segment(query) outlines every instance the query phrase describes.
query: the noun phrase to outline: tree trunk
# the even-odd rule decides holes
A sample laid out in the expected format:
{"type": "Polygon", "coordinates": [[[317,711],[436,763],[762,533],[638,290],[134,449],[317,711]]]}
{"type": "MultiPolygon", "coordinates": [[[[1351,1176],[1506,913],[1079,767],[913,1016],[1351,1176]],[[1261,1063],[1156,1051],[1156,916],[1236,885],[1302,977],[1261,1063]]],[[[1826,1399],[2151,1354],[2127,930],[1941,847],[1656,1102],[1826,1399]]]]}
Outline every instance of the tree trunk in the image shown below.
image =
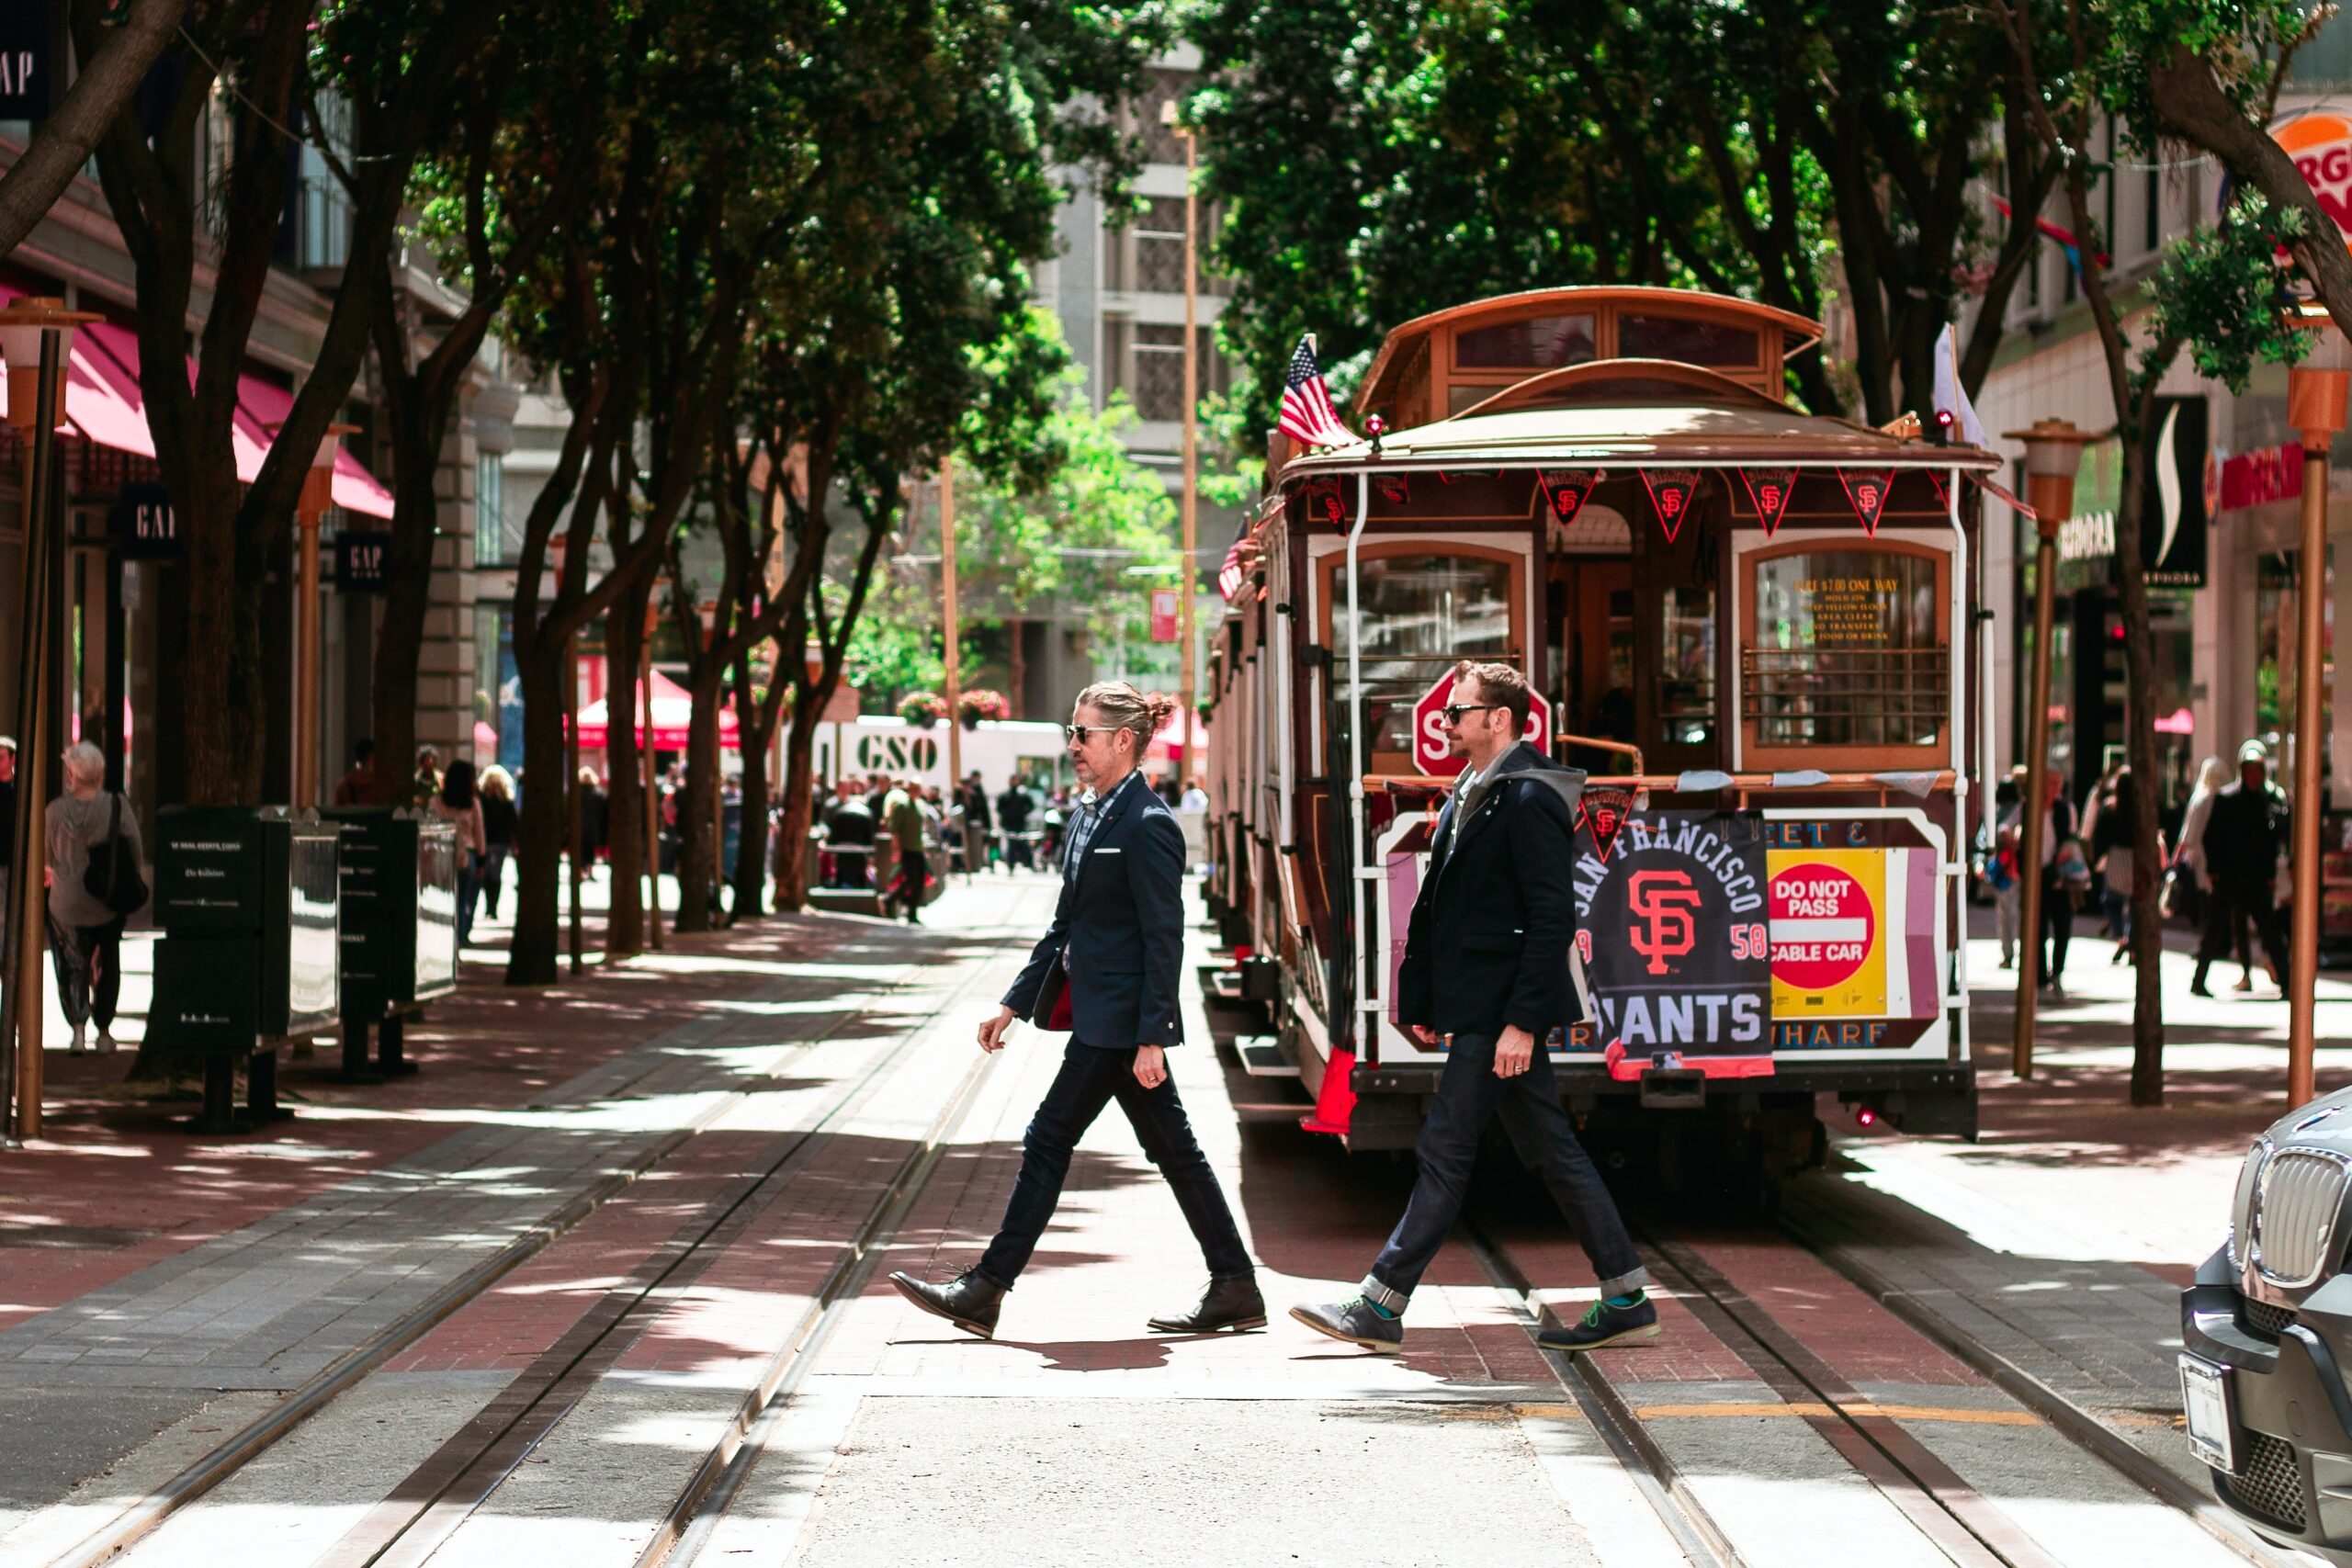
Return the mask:
{"type": "Polygon", "coordinates": [[[741,746],[741,824],[737,857],[731,879],[731,921],[763,918],[765,913],[766,856],[769,849],[767,745],[756,724],[756,703],[752,699],[751,665],[748,657],[737,662],[735,693],[740,742],[741,746]]]}
{"type": "MultiPolygon", "coordinates": [[[[561,861],[569,835],[568,793],[561,788],[526,787],[520,805],[516,840],[517,885],[514,924],[505,983],[512,985],[548,985],[559,979],[561,861]]],[[[560,640],[541,637],[530,648],[517,647],[517,667],[524,697],[524,764],[526,780],[560,779],[564,767],[563,683],[569,672],[560,640]]]]}
{"type": "MultiPolygon", "coordinates": [[[[781,911],[797,911],[808,905],[808,844],[812,818],[814,722],[802,722],[799,708],[808,691],[796,683],[795,718],[785,738],[786,788],[777,829],[775,907],[781,911]]],[[[809,702],[808,712],[820,711],[820,703],[809,702]]]]}
{"type": "Polygon", "coordinates": [[[722,798],[718,781],[720,765],[720,678],[725,671],[713,653],[706,652],[693,678],[685,780],[678,811],[680,904],[674,929],[681,931],[712,931],[717,923],[714,896],[719,878],[719,847],[714,829],[722,798]]]}
{"type": "Polygon", "coordinates": [[[605,618],[607,656],[607,839],[610,872],[610,904],[605,951],[612,957],[629,956],[643,951],[647,938],[641,881],[647,863],[641,755],[636,729],[642,705],[638,686],[641,679],[645,604],[649,590],[638,587],[623,593],[616,611],[605,618]]]}
{"type": "MultiPolygon", "coordinates": [[[[391,399],[395,511],[387,548],[385,602],[375,646],[371,685],[376,801],[384,806],[406,805],[414,769],[417,678],[432,584],[435,531],[440,508],[435,480],[449,411],[445,401],[431,410],[416,406],[432,399],[391,399]],[[416,410],[412,417],[401,417],[404,407],[416,410]]],[[[388,365],[387,377],[400,372],[388,365]]]]}
{"type": "Polygon", "coordinates": [[[2131,950],[2134,964],[2133,1055],[2130,1099],[2134,1106],[2155,1107],[2165,1103],[2163,1027],[2159,962],[2162,950],[2162,916],[2159,909],[2158,795],[2161,780],[2154,718],[2157,702],[2147,587],[2142,563],[2148,455],[2147,399],[2130,422],[2131,438],[2122,442],[2123,479],[2116,519],[2115,563],[2120,595],[2126,675],[2126,760],[2133,778],[2130,828],[2132,846],[2132,926],[2131,950]]]}

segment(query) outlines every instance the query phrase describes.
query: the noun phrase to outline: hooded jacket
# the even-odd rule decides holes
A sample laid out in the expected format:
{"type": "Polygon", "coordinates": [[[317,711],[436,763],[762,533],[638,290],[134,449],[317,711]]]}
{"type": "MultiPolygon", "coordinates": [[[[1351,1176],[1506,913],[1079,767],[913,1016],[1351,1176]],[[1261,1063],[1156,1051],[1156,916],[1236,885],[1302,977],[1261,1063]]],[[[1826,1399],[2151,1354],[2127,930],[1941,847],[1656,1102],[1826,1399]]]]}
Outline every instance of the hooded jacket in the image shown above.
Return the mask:
{"type": "Polygon", "coordinates": [[[1441,814],[1436,840],[1411,915],[1399,976],[1396,1018],[1445,1034],[1498,1035],[1505,1025],[1517,1025],[1538,1038],[1582,1016],[1567,964],[1576,921],[1571,882],[1574,829],[1585,773],[1552,761],[1524,740],[1505,752],[1470,791],[1454,795],[1441,814]]]}

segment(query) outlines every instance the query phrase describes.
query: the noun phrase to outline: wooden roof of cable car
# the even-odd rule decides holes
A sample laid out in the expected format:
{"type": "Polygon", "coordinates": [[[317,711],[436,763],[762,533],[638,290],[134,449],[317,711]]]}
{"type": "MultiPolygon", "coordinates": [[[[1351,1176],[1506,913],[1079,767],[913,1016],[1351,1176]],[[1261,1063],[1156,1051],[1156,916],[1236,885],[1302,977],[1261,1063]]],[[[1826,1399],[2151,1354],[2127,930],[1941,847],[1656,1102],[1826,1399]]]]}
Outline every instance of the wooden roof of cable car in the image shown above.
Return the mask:
{"type": "Polygon", "coordinates": [[[1833,464],[1857,468],[1998,468],[2003,459],[1973,447],[1930,445],[1833,417],[1811,415],[1710,370],[1669,361],[1600,360],[1529,377],[1453,418],[1385,434],[1377,456],[1366,440],[1295,458],[1283,470],[1283,478],[1360,468],[1472,469],[1529,466],[1726,465],[1757,466],[1833,464]]]}

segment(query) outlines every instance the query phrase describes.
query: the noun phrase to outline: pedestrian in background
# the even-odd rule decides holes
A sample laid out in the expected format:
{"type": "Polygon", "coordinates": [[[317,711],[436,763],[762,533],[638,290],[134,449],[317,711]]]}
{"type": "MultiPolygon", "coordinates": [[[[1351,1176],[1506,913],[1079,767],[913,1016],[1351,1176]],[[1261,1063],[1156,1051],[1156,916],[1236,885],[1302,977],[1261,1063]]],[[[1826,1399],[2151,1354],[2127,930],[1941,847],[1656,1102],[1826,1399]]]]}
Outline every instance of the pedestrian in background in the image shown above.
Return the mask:
{"type": "MultiPolygon", "coordinates": [[[[9,908],[6,901],[12,885],[11,875],[17,786],[16,782],[17,747],[13,738],[0,737],[0,911],[9,908]]],[[[13,915],[0,915],[0,925],[12,919],[13,915]]]]}
{"type": "MultiPolygon", "coordinates": [[[[2178,916],[2201,934],[2212,882],[2205,862],[2203,840],[2214,798],[2230,782],[2230,767],[2217,756],[2207,756],[2199,765],[2197,781],[2184,808],[2179,836],[2167,881],[2170,902],[2168,912],[2178,916]]],[[[2234,945],[2246,986],[2250,989],[2250,958],[2242,924],[2234,934],[2234,945]]]]}
{"type": "MultiPolygon", "coordinates": [[[[2133,808],[2134,779],[2130,767],[2119,767],[2109,784],[2093,830],[2089,853],[2099,878],[2107,927],[2116,942],[2110,964],[2121,964],[2129,956],[2132,930],[2132,897],[2136,860],[2131,821],[2133,808]]],[[[2160,863],[2165,852],[2161,833],[2156,846],[2160,863]]]]}
{"type": "Polygon", "coordinates": [[[928,878],[926,819],[917,795],[918,785],[895,781],[883,797],[879,830],[888,834],[896,851],[896,871],[883,899],[885,916],[899,908],[910,924],[921,924],[919,912],[928,878]]]}
{"type": "Polygon", "coordinates": [[[481,773],[479,791],[484,847],[481,878],[484,905],[491,919],[497,919],[504,866],[511,854],[518,826],[518,814],[512,780],[504,769],[493,763],[481,773]]]}
{"type": "Polygon", "coordinates": [[[443,776],[441,789],[429,805],[433,817],[455,824],[458,869],[457,926],[458,946],[462,949],[469,941],[475,892],[486,842],[473,763],[462,758],[453,761],[443,776]]]}
{"type": "Polygon", "coordinates": [[[965,862],[967,873],[978,871],[986,866],[994,827],[989,796],[978,769],[971,771],[961,790],[965,862]]]}
{"type": "Polygon", "coordinates": [[[593,768],[582,766],[578,773],[579,807],[582,821],[582,853],[585,865],[574,869],[576,874],[584,875],[588,867],[603,857],[608,845],[609,825],[609,801],[602,780],[593,768]]]}
{"type": "MultiPolygon", "coordinates": [[[[2200,857],[2212,877],[2208,917],[2190,990],[2193,995],[2209,996],[2206,980],[2211,963],[2227,953],[2237,921],[2250,921],[2262,942],[2274,979],[2284,991],[2289,976],[2288,945],[2274,892],[2278,865],[2290,841],[2290,816],[2285,796],[2267,780],[2268,750],[2258,740],[2249,739],[2238,750],[2239,778],[2214,795],[2200,840],[2200,857]]],[[[2242,976],[2237,989],[2251,990],[2251,974],[2242,976]]]]}
{"type": "Polygon", "coordinates": [[[71,1052],[85,1050],[87,1024],[96,1021],[97,1050],[109,1053],[117,1045],[110,1031],[120,990],[119,942],[131,908],[117,909],[89,886],[92,851],[104,848],[108,866],[126,854],[132,868],[144,864],[137,817],[119,795],[103,790],[106,760],[96,746],[84,740],[62,753],[65,793],[51,803],[46,813],[45,852],[49,933],[63,1015],[72,1028],[71,1052]]]}
{"type": "Polygon", "coordinates": [[[372,804],[375,790],[374,745],[372,739],[363,737],[355,743],[353,750],[353,765],[338,783],[331,801],[335,807],[353,807],[372,804]]]}
{"type": "Polygon", "coordinates": [[[993,1337],[1003,1296],[1025,1269],[1057,1206],[1077,1142],[1114,1100],[1128,1119],[1146,1156],[1165,1176],[1204,1257],[1211,1280],[1192,1307],[1148,1321],[1155,1332],[1195,1334],[1263,1326],[1265,1313],[1252,1262],[1219,1183],[1195,1139],[1168,1070],[1165,1052],[1182,1042],[1179,992],[1183,977],[1182,841],[1173,817],[1136,772],[1136,761],[1174,709],[1172,699],[1103,682],[1080,694],[1069,731],[1071,756],[1090,793],[1072,827],[1070,852],[1054,919],[993,1016],[978,1030],[980,1049],[994,1053],[1015,1018],[1035,1019],[1043,1029],[1071,1029],[1060,1069],[1025,1132],[1021,1168],[999,1230],[976,1265],[944,1285],[894,1272],[890,1282],[917,1305],[983,1338],[993,1337]]]}
{"type": "Polygon", "coordinates": [[[824,818],[825,847],[831,854],[831,886],[843,889],[863,889],[872,886],[872,861],[877,829],[860,783],[854,777],[842,780],[837,787],[835,800],[824,818]]]}
{"type": "Polygon", "coordinates": [[[2040,986],[2063,993],[2063,974],[2073,931],[2075,894],[2089,883],[2088,867],[2077,832],[2077,817],[2072,802],[2066,798],[2062,778],[2054,772],[2047,773],[2039,874],[2041,886],[2041,931],[2033,936],[2042,948],[2040,986]]]}
{"type": "Polygon", "coordinates": [[[1996,823],[1988,853],[1986,879],[1992,893],[2003,969],[2013,969],[2021,924],[2020,849],[2022,827],[2022,803],[2027,784],[2027,770],[2019,765],[1996,788],[1996,823]]]}
{"type": "Polygon", "coordinates": [[[997,819],[1005,834],[1004,857],[1008,871],[1015,867],[1029,868],[1033,865],[1033,841],[1028,833],[1035,808],[1035,804],[1017,778],[1010,782],[996,802],[997,819]]]}
{"type": "Polygon", "coordinates": [[[427,808],[442,790],[442,773],[437,750],[430,746],[419,748],[416,761],[416,772],[412,782],[411,805],[418,809],[427,808]]]}

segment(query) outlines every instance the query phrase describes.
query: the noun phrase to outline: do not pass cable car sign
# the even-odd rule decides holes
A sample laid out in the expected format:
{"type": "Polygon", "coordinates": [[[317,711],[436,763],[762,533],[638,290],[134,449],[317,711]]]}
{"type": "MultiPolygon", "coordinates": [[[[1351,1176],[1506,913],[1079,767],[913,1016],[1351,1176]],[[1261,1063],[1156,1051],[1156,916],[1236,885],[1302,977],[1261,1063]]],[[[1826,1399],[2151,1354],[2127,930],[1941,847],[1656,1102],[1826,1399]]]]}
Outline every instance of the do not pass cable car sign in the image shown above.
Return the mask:
{"type": "MultiPolygon", "coordinates": [[[[1425,692],[1414,705],[1412,755],[1417,769],[1430,776],[1450,778],[1459,775],[1465,765],[1464,759],[1451,754],[1442,711],[1450,700],[1455,678],[1449,672],[1425,692]]],[[[1531,693],[1531,707],[1521,739],[1549,754],[1552,733],[1549,705],[1540,694],[1531,693]]]]}

